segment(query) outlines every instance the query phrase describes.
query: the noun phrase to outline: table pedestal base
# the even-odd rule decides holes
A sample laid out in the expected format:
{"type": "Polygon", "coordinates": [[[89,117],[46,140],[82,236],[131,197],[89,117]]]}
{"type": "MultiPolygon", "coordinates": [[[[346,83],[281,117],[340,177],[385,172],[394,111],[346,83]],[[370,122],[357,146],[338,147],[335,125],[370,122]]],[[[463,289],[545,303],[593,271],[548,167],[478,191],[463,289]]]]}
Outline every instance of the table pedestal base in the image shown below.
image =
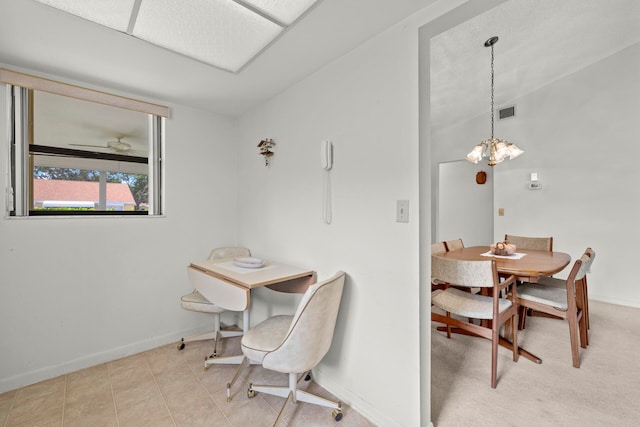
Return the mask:
{"type": "MultiPolygon", "coordinates": [[[[529,352],[521,347],[518,347],[518,354],[533,362],[537,364],[541,364],[543,360],[529,352]]],[[[451,327],[451,333],[455,333],[459,334],[472,336],[475,337],[484,338],[465,330],[459,328],[451,327]]],[[[513,349],[513,345],[511,341],[509,341],[502,337],[499,337],[499,343],[500,345],[511,350],[513,349]]],[[[436,330],[446,332],[447,330],[446,326],[439,326],[436,330]]]]}

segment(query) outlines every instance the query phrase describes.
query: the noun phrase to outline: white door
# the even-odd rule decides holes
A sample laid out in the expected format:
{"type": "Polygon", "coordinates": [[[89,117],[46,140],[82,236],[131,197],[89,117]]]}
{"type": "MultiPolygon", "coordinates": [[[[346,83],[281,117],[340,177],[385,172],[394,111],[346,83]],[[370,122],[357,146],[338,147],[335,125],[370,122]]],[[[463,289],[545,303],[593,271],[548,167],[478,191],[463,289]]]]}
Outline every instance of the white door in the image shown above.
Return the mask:
{"type": "Polygon", "coordinates": [[[435,241],[444,241],[462,238],[465,246],[487,245],[493,242],[493,174],[490,166],[485,163],[474,164],[464,160],[439,164],[438,185],[438,200],[436,224],[437,235],[435,241]],[[476,181],[476,174],[483,170],[486,174],[486,183],[480,185],[476,181]]]}

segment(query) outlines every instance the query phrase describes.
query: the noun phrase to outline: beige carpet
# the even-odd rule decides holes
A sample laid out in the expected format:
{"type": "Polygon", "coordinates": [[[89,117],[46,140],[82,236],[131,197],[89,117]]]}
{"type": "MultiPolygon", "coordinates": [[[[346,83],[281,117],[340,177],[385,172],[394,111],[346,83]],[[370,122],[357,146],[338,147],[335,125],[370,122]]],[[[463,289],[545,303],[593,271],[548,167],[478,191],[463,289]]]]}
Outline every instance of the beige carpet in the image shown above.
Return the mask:
{"type": "Polygon", "coordinates": [[[490,389],[491,348],[488,340],[459,335],[447,339],[445,334],[434,329],[438,325],[432,322],[431,408],[432,422],[437,427],[460,426],[640,426],[640,309],[614,305],[592,301],[590,305],[591,315],[590,343],[587,349],[580,349],[581,368],[572,368],[567,321],[537,317],[527,318],[527,328],[518,334],[519,345],[543,359],[540,366],[522,357],[514,364],[510,351],[501,347],[499,351],[497,389],[490,389]]]}

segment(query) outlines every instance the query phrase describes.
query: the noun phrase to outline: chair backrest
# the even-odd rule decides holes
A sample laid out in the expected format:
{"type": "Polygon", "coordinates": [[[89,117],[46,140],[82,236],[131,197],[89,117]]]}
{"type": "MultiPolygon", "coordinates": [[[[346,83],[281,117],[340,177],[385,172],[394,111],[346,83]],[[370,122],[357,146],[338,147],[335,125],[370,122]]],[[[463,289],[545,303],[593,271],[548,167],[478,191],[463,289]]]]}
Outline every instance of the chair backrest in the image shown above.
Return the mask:
{"type": "Polygon", "coordinates": [[[315,367],[322,359],[328,351],[331,345],[345,280],[345,272],[338,272],[331,278],[313,285],[308,288],[300,302],[289,329],[282,343],[274,350],[265,356],[262,363],[265,368],[287,373],[302,373],[315,367]]]}
{"type": "Polygon", "coordinates": [[[515,245],[517,249],[531,250],[546,251],[553,251],[553,237],[533,237],[517,236],[505,234],[504,241],[515,245]]]}
{"type": "Polygon", "coordinates": [[[585,252],[586,255],[589,256],[590,260],[589,262],[589,266],[587,270],[587,273],[590,273],[590,267],[594,260],[596,255],[595,251],[590,247],[588,247],[585,252]]]}
{"type": "Polygon", "coordinates": [[[246,257],[251,256],[250,250],[246,248],[242,247],[220,247],[212,250],[209,257],[209,260],[240,257],[246,257]]]}
{"type": "Polygon", "coordinates": [[[494,260],[480,261],[470,261],[464,260],[448,259],[436,256],[432,256],[432,277],[440,281],[466,287],[494,287],[499,281],[496,265],[494,260]]]}
{"type": "Polygon", "coordinates": [[[448,250],[447,249],[445,242],[437,242],[431,244],[431,253],[432,255],[444,253],[448,250]]]}
{"type": "Polygon", "coordinates": [[[595,252],[592,248],[587,248],[587,249],[580,259],[582,265],[580,269],[576,272],[575,281],[582,280],[585,278],[587,273],[590,273],[590,269],[593,262],[595,258],[595,252]]]}
{"type": "Polygon", "coordinates": [[[463,240],[461,238],[459,239],[445,241],[445,246],[446,244],[447,251],[451,251],[464,248],[463,240]]]}
{"type": "Polygon", "coordinates": [[[575,283],[585,279],[586,275],[589,271],[594,258],[595,258],[595,253],[592,249],[589,253],[589,248],[585,252],[580,258],[576,260],[566,280],[567,288],[567,298],[571,299],[570,298],[575,295],[575,283]]]}

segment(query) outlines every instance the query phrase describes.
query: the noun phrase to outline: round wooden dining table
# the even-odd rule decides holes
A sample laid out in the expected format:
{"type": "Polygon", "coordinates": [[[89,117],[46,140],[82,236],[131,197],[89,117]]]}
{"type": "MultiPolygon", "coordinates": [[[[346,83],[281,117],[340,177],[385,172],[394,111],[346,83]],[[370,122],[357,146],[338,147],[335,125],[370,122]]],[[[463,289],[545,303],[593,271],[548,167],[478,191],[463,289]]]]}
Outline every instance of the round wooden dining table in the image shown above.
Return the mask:
{"type": "MultiPolygon", "coordinates": [[[[540,277],[550,276],[560,272],[571,262],[571,256],[562,252],[525,250],[516,248],[515,256],[498,256],[490,254],[490,246],[472,246],[437,254],[438,257],[470,261],[480,261],[495,260],[498,273],[503,276],[515,275],[517,280],[537,283],[540,277]]],[[[518,346],[518,353],[531,361],[539,364],[543,361],[537,356],[518,346]]],[[[499,345],[512,349],[512,343],[500,336],[499,345]]],[[[438,330],[443,330],[443,327],[438,327],[438,330]]],[[[461,332],[454,329],[452,332],[461,332]]]]}
{"type": "Polygon", "coordinates": [[[490,246],[473,246],[438,254],[438,256],[445,258],[461,260],[476,260],[481,261],[492,260],[496,260],[496,268],[501,275],[515,275],[519,281],[537,282],[540,277],[551,276],[562,271],[571,262],[571,255],[562,252],[550,251],[542,251],[524,250],[516,248],[516,255],[514,256],[500,256],[490,255],[490,246]]]}

